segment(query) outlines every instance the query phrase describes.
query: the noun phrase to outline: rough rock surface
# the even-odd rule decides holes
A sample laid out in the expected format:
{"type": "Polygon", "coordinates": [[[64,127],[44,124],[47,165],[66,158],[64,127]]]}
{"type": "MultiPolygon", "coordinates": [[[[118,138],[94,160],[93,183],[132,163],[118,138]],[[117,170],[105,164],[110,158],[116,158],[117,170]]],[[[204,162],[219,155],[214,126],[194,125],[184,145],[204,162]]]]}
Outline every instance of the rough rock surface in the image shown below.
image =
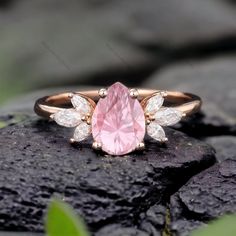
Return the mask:
{"type": "Polygon", "coordinates": [[[179,0],[80,0],[76,1],[52,0],[34,0],[10,1],[2,0],[0,4],[0,89],[0,102],[22,91],[36,89],[37,91],[0,108],[0,230],[14,230],[16,233],[0,232],[0,236],[31,236],[31,233],[17,233],[20,231],[42,231],[42,220],[49,198],[54,195],[58,195],[73,205],[77,212],[83,216],[95,236],[158,236],[173,233],[173,236],[187,236],[190,231],[229,211],[236,212],[235,189],[236,149],[235,145],[236,125],[235,86],[236,66],[236,13],[235,0],[182,0],[180,5],[179,0]],[[203,140],[215,148],[218,164],[208,169],[215,161],[214,153],[210,147],[203,143],[171,129],[167,129],[170,141],[168,145],[160,145],[153,141],[147,140],[147,150],[142,154],[137,153],[121,158],[108,157],[93,152],[90,147],[91,139],[76,147],[71,147],[67,142],[71,131],[32,117],[32,107],[36,98],[55,92],[55,86],[64,87],[57,91],[76,90],[74,85],[88,84],[93,85],[109,85],[114,81],[121,81],[127,85],[179,90],[196,93],[204,99],[203,111],[188,119],[175,127],[187,134],[203,140]],[[39,91],[39,88],[53,86],[51,90],[39,91]]]}
{"type": "Polygon", "coordinates": [[[120,226],[122,225],[109,225],[100,230],[94,235],[97,236],[102,236],[106,235],[109,236],[109,235],[116,236],[148,236],[150,235],[146,233],[137,229],[133,228],[125,227],[127,228],[120,226]]]}
{"type": "Polygon", "coordinates": [[[227,160],[210,168],[195,176],[175,194],[171,198],[170,208],[171,216],[171,222],[170,226],[175,236],[176,235],[187,236],[189,232],[195,228],[223,215],[229,213],[236,213],[236,160],[227,160]]]}
{"type": "Polygon", "coordinates": [[[149,208],[146,212],[147,213],[142,213],[140,216],[141,222],[139,228],[143,230],[149,234],[147,235],[157,236],[161,236],[163,233],[165,229],[166,222],[167,210],[166,206],[162,205],[161,203],[157,203],[149,208]]]}
{"type": "Polygon", "coordinates": [[[212,136],[232,134],[236,134],[236,105],[234,101],[236,96],[235,83],[236,67],[235,69],[236,57],[219,57],[219,58],[204,60],[206,61],[196,62],[191,61],[189,62],[179,63],[162,70],[153,75],[145,85],[151,87],[157,87],[161,89],[177,90],[178,91],[191,92],[200,96],[203,100],[203,105],[202,114],[197,114],[196,119],[192,119],[188,122],[183,123],[182,129],[190,134],[198,136],[212,136]]]}
{"type": "Polygon", "coordinates": [[[0,232],[0,236],[45,236],[41,233],[36,233],[22,232],[0,232]]]}
{"type": "Polygon", "coordinates": [[[216,151],[216,157],[219,163],[227,159],[232,159],[236,160],[236,137],[234,136],[218,136],[216,137],[211,137],[206,139],[205,141],[213,147],[216,151]]]}
{"type": "MultiPolygon", "coordinates": [[[[157,87],[161,89],[176,89],[180,91],[190,92],[194,93],[198,95],[202,98],[205,103],[209,104],[213,104],[217,106],[219,115],[223,114],[227,114],[235,121],[236,108],[236,104],[232,104],[232,100],[234,100],[236,95],[235,86],[235,78],[236,70],[235,65],[236,61],[236,57],[219,57],[217,58],[199,61],[190,61],[186,62],[178,63],[167,68],[155,74],[147,81],[146,86],[157,87]]],[[[228,117],[224,117],[225,120],[228,117]]]]}
{"type": "Polygon", "coordinates": [[[179,132],[172,129],[166,129],[170,142],[166,145],[158,145],[155,141],[147,140],[147,150],[142,154],[137,153],[123,157],[111,157],[96,153],[91,150],[91,139],[76,147],[71,147],[67,141],[71,134],[70,129],[64,129],[51,122],[28,117],[24,122],[6,127],[0,130],[0,147],[1,151],[0,158],[0,216],[0,230],[33,231],[42,231],[43,214],[50,197],[56,194],[62,197],[68,202],[84,217],[90,228],[94,232],[109,224],[121,224],[127,228],[141,225],[143,214],[151,214],[150,207],[167,200],[170,195],[187,181],[195,174],[212,165],[215,161],[214,152],[208,145],[195,139],[190,138],[179,132]]]}
{"type": "Polygon", "coordinates": [[[177,48],[183,53],[191,54],[189,47],[195,50],[198,55],[200,51],[204,53],[207,44],[211,49],[218,41],[216,48],[225,48],[220,41],[224,40],[231,45],[235,42],[236,32],[235,22],[236,18],[235,9],[229,7],[223,2],[211,0],[182,0],[181,6],[178,0],[122,0],[118,1],[98,0],[79,0],[75,1],[53,0],[23,0],[12,2],[4,13],[0,15],[0,27],[1,33],[0,56],[1,61],[0,76],[2,90],[0,98],[9,97],[10,93],[14,94],[29,89],[50,86],[86,83],[107,84],[107,81],[124,80],[129,76],[129,83],[137,83],[138,78],[142,81],[145,76],[153,70],[154,65],[164,63],[167,55],[177,48]],[[146,47],[154,46],[160,50],[151,50],[147,52],[146,47]],[[200,44],[206,46],[202,49],[195,46],[200,44]],[[14,87],[10,86],[14,83],[14,87]]]}

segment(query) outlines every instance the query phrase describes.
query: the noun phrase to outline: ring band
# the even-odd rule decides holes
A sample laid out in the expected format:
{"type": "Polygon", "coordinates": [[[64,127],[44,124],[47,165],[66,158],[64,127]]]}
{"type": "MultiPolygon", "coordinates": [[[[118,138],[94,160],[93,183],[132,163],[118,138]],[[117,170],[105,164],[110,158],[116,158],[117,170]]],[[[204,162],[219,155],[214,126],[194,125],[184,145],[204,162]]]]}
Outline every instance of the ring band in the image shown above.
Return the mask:
{"type": "MultiPolygon", "coordinates": [[[[177,106],[177,108],[183,112],[187,115],[190,115],[199,111],[202,103],[200,97],[190,93],[187,93],[172,91],[152,90],[150,89],[137,89],[139,93],[139,100],[141,101],[146,98],[150,97],[153,93],[163,92],[167,93],[165,101],[177,106]]],[[[59,111],[63,108],[67,106],[71,105],[70,96],[71,92],[63,93],[50,96],[46,96],[37,100],[35,104],[35,108],[34,109],[37,114],[42,117],[49,118],[53,114],[59,111]]],[[[80,91],[74,92],[84,96],[96,102],[100,99],[99,95],[97,90],[92,90],[88,91],[80,91]]]]}
{"type": "MultiPolygon", "coordinates": [[[[138,139],[137,135],[144,128],[150,136],[161,142],[160,135],[165,142],[167,139],[163,133],[164,132],[160,126],[172,125],[180,120],[182,116],[190,115],[200,110],[202,102],[198,96],[188,93],[177,92],[147,89],[129,89],[118,82],[107,89],[84,91],[80,91],[72,93],[63,93],[41,98],[36,101],[34,109],[37,114],[42,117],[54,119],[58,124],[68,127],[76,127],[78,134],[86,127],[80,127],[83,120],[88,125],[87,130],[87,135],[92,133],[95,140],[93,147],[97,149],[101,149],[109,154],[116,155],[123,155],[135,150],[143,148],[143,140],[145,133],[141,135],[138,139]],[[121,141],[116,141],[120,144],[110,143],[105,145],[104,137],[109,134],[113,140],[117,140],[118,136],[124,131],[121,131],[125,125],[132,127],[126,132],[133,138],[131,147],[124,151],[117,151],[120,149],[126,149],[120,147],[121,141]],[[108,121],[109,125],[113,127],[123,122],[120,127],[107,134],[103,128],[108,121]],[[99,122],[104,122],[101,128],[96,127],[99,122]],[[134,140],[137,139],[139,143],[135,143],[136,147],[134,149],[134,140]],[[139,131],[135,130],[138,126],[142,126],[139,131]],[[110,124],[111,120],[110,115],[115,122],[110,124]],[[110,151],[109,145],[114,146],[110,151]],[[77,121],[76,113],[77,114],[80,121],[77,121]],[[120,117],[123,113],[127,116],[120,117]],[[73,123],[68,123],[67,118],[73,123]],[[96,135],[94,129],[98,129],[96,135]],[[130,134],[131,130],[134,130],[134,133],[130,134]],[[117,137],[113,138],[114,132],[117,137]],[[102,148],[104,144],[106,147],[102,148]],[[150,122],[152,125],[149,127],[150,122]],[[103,120],[100,120],[101,116],[103,120]],[[106,134],[102,133],[104,131],[106,134]]],[[[85,138],[83,136],[76,139],[72,139],[72,142],[81,141],[85,138]]]]}

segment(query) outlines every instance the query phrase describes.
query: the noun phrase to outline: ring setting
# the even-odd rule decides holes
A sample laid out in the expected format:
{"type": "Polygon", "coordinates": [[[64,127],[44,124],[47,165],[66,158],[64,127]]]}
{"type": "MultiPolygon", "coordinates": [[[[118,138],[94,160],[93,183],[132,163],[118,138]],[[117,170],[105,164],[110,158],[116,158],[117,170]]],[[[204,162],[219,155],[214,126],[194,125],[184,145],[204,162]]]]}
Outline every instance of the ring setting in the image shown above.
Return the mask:
{"type": "Polygon", "coordinates": [[[104,88],[97,91],[68,93],[43,98],[38,100],[35,105],[35,111],[39,116],[49,117],[59,125],[70,128],[74,128],[74,133],[72,138],[70,139],[71,143],[78,143],[86,139],[91,135],[94,141],[92,147],[97,150],[101,150],[108,154],[116,156],[120,156],[128,154],[136,150],[145,150],[144,138],[146,134],[155,140],[162,143],[168,141],[163,127],[175,125],[184,117],[197,111],[201,105],[201,100],[197,96],[178,92],[173,92],[154,90],[131,89],[118,82],[106,89],[104,88]],[[168,107],[165,103],[167,99],[168,107]],[[68,105],[63,107],[62,105],[68,105]]]}

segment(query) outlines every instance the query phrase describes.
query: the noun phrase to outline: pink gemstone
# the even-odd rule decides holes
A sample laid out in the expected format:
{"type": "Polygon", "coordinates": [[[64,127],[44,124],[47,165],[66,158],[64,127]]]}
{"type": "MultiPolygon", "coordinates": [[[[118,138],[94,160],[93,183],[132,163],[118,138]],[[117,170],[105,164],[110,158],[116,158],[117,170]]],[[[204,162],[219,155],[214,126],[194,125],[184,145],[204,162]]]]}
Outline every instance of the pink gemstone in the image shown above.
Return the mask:
{"type": "Polygon", "coordinates": [[[129,89],[120,83],[116,83],[109,87],[108,89],[106,97],[100,99],[95,109],[92,119],[92,132],[94,140],[102,145],[102,150],[112,155],[123,155],[129,153],[135,149],[139,143],[143,141],[145,133],[145,119],[144,112],[138,100],[131,97],[129,91],[129,89]]]}

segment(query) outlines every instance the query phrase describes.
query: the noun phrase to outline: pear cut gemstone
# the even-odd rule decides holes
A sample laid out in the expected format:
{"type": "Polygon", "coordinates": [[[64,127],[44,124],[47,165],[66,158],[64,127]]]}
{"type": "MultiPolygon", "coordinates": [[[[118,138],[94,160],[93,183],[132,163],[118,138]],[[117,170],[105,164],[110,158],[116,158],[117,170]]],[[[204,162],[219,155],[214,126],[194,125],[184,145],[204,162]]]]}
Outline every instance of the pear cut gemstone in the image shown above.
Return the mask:
{"type": "Polygon", "coordinates": [[[139,143],[143,142],[145,134],[145,119],[144,112],[138,100],[131,97],[129,89],[120,83],[116,83],[108,88],[106,97],[99,100],[96,107],[92,117],[92,133],[93,137],[96,142],[101,144],[102,150],[112,155],[124,155],[129,153],[133,151],[137,147],[139,143]]]}

